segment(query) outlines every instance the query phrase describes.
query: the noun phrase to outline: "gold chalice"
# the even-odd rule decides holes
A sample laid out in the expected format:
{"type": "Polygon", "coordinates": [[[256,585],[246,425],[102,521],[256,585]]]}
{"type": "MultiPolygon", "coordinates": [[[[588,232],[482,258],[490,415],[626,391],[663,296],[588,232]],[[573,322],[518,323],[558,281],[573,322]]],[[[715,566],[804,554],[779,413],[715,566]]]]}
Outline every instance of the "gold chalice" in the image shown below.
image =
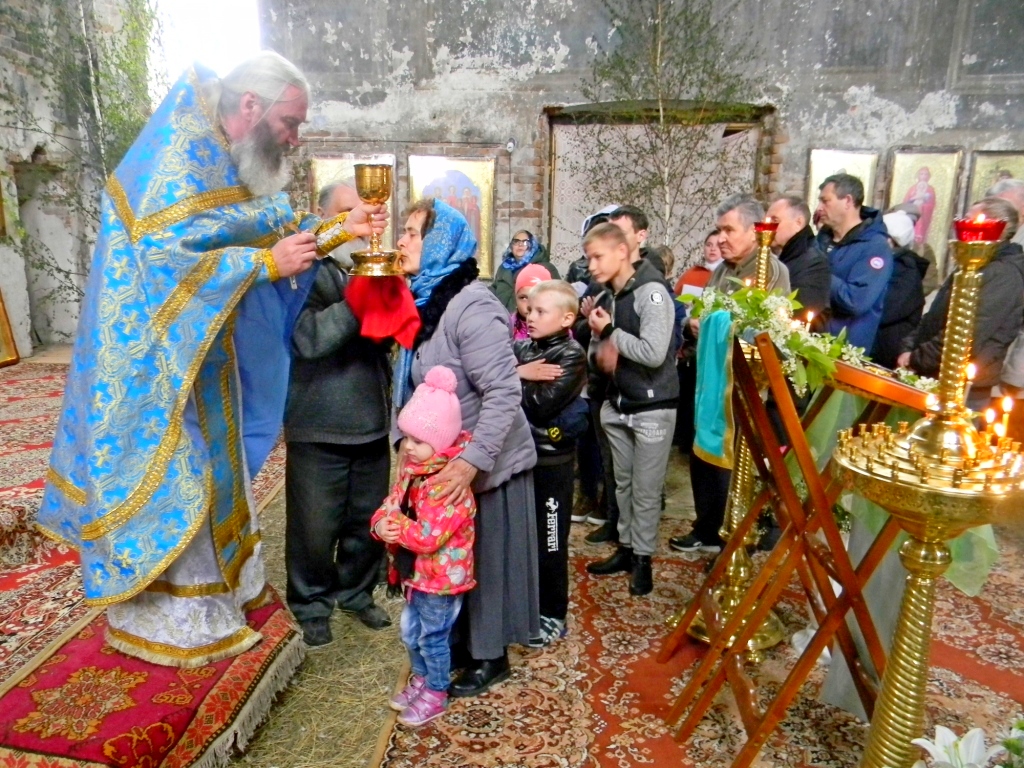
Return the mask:
{"type": "MultiPolygon", "coordinates": [[[[352,271],[353,276],[383,277],[403,275],[397,264],[401,254],[395,250],[382,249],[379,235],[374,232],[371,236],[369,249],[353,252],[352,258],[355,265],[352,271]]],[[[387,164],[357,164],[354,166],[356,190],[362,202],[374,205],[381,205],[389,200],[392,190],[392,166],[387,164]]]]}

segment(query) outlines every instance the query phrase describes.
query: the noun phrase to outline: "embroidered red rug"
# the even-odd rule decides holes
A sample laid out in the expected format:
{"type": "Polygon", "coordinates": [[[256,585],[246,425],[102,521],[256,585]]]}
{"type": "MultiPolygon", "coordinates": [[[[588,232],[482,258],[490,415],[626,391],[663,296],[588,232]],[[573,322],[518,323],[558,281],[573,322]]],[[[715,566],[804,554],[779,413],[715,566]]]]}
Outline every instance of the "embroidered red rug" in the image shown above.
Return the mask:
{"type": "Polygon", "coordinates": [[[235,747],[243,748],[269,710],[277,693],[285,687],[304,657],[304,647],[291,617],[278,599],[249,613],[249,625],[263,634],[263,640],[244,654],[196,669],[182,669],[159,666],[123,655],[104,643],[105,617],[99,614],[50,653],[41,655],[20,682],[0,697],[0,766],[15,768],[90,768],[94,766],[117,766],[121,768],[205,768],[227,765],[235,747]]]}
{"type": "MultiPolygon", "coordinates": [[[[595,577],[586,574],[585,564],[612,551],[581,544],[582,531],[574,531],[573,591],[568,637],[541,651],[512,647],[513,677],[476,699],[454,700],[448,715],[418,730],[394,724],[382,743],[381,767],[491,765],[569,768],[579,766],[729,766],[743,740],[742,726],[729,693],[722,694],[689,743],[677,744],[664,719],[703,649],[690,644],[665,666],[656,661],[665,621],[700,586],[706,561],[671,552],[663,544],[655,563],[655,593],[643,599],[630,597],[625,576],[595,577]]],[[[980,598],[967,598],[943,581],[937,606],[928,699],[929,733],[937,722],[960,732],[979,725],[995,738],[1024,707],[1024,539],[1002,544],[1001,558],[980,598]]],[[[866,741],[867,725],[844,711],[816,701],[826,668],[819,667],[753,765],[851,767],[858,763],[866,741]]],[[[768,651],[755,679],[769,690],[776,689],[798,657],[785,643],[768,651]]],[[[785,595],[778,612],[790,633],[806,625],[806,613],[796,592],[785,595]]],[[[667,520],[662,524],[662,538],[684,532],[689,524],[667,520]]]]}

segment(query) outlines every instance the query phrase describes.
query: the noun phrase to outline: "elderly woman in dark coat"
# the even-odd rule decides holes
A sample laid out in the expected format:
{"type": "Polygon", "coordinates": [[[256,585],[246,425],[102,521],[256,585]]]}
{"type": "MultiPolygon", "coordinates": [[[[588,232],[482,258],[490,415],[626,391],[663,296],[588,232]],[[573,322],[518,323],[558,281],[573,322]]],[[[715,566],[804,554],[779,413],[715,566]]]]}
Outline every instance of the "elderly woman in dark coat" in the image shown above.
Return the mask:
{"type": "Polygon", "coordinates": [[[559,273],[550,260],[550,256],[544,246],[540,244],[535,235],[529,231],[521,230],[514,235],[493,278],[491,289],[506,308],[509,314],[516,310],[515,285],[518,272],[528,264],[539,264],[548,270],[552,279],[559,279],[559,273]]]}
{"type": "Polygon", "coordinates": [[[446,498],[457,501],[472,489],[477,501],[475,556],[478,586],[468,594],[463,613],[468,616],[468,651],[473,660],[452,683],[451,696],[475,696],[510,674],[506,647],[511,643],[525,644],[539,633],[537,559],[532,469],[537,459],[528,424],[521,408],[521,391],[505,308],[477,277],[476,240],[462,215],[440,200],[424,200],[410,208],[399,243],[402,270],[411,277],[410,286],[423,322],[412,351],[403,351],[396,366],[395,405],[401,407],[430,368],[442,364],[456,373],[464,427],[473,438],[460,458],[450,462],[438,476],[446,498]]]}

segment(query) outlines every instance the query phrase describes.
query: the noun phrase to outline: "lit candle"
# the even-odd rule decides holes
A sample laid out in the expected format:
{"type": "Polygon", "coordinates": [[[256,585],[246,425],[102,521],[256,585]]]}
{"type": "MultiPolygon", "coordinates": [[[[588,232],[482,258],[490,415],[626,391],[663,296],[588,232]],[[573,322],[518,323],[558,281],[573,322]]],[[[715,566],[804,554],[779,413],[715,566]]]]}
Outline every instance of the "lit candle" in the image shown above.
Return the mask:
{"type": "Polygon", "coordinates": [[[814,311],[808,311],[807,313],[806,326],[806,330],[810,331],[811,323],[814,317],[814,311]]]}
{"type": "Polygon", "coordinates": [[[754,226],[756,233],[770,232],[774,233],[778,228],[779,224],[779,220],[773,217],[766,216],[763,221],[755,222],[754,226]]]}
{"type": "Polygon", "coordinates": [[[957,240],[964,242],[986,241],[991,242],[998,241],[1007,223],[1001,219],[987,219],[984,214],[979,213],[974,219],[958,219],[953,222],[957,240]]]}
{"type": "Polygon", "coordinates": [[[969,397],[970,392],[976,373],[976,367],[974,363],[969,363],[966,369],[966,381],[964,399],[965,404],[969,397]]]}
{"type": "Polygon", "coordinates": [[[1003,436],[1008,435],[1008,428],[1009,414],[1013,407],[1013,399],[1009,396],[1004,396],[1001,402],[1003,413],[1002,422],[1003,432],[1003,436]]]}
{"type": "Polygon", "coordinates": [[[748,278],[744,280],[744,284],[746,287],[750,287],[752,283],[752,279],[748,278]]]}
{"type": "Polygon", "coordinates": [[[996,413],[994,409],[988,408],[985,412],[986,427],[985,431],[987,434],[991,434],[996,417],[996,413]]]}

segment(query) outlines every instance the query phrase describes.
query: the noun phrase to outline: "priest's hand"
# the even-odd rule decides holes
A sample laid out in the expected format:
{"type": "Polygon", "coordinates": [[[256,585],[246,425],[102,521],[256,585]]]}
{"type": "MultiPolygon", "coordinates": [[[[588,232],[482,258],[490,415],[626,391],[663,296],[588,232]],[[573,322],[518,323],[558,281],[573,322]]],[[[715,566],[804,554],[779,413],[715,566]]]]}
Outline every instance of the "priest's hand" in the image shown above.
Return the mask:
{"type": "Polygon", "coordinates": [[[381,235],[388,225],[389,213],[387,205],[374,205],[366,203],[362,203],[350,211],[342,228],[351,234],[361,238],[367,238],[374,234],[381,235]]]}
{"type": "Polygon", "coordinates": [[[467,461],[461,458],[456,458],[448,463],[436,476],[434,482],[442,489],[436,498],[439,503],[446,504],[459,505],[469,496],[471,483],[479,470],[467,461]]]}
{"type": "Polygon", "coordinates": [[[307,232],[301,232],[281,239],[270,249],[280,277],[290,277],[306,271],[317,257],[315,234],[307,232]]]}

